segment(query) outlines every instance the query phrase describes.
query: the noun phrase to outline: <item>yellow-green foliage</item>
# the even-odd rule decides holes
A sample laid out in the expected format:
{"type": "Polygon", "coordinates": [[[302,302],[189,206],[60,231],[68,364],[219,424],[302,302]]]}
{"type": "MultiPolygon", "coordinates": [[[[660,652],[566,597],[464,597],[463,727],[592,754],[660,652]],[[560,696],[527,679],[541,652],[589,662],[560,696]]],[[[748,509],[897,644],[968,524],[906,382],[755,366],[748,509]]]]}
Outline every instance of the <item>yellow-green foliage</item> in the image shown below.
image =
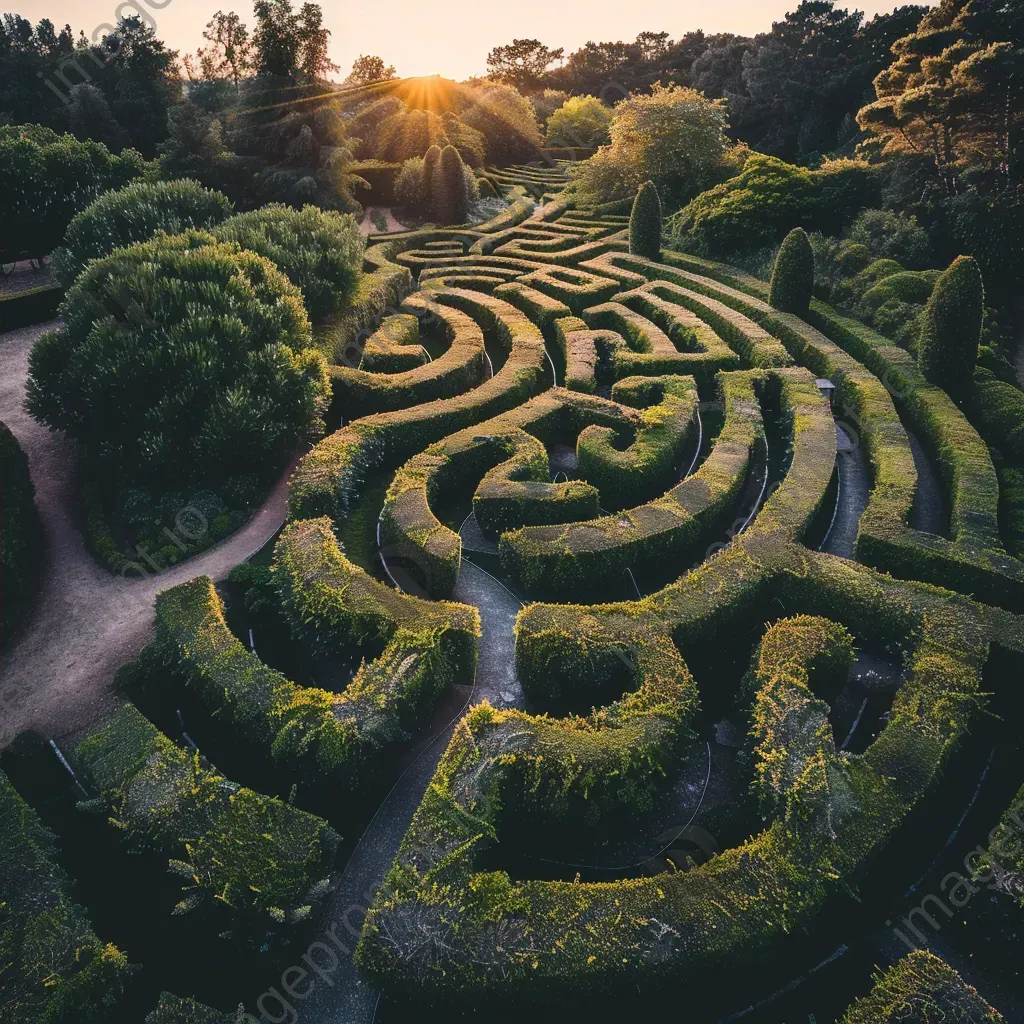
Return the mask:
{"type": "Polygon", "coordinates": [[[777,255],[772,275],[769,301],[772,307],[782,312],[805,316],[813,293],[814,277],[814,256],[806,232],[801,228],[796,228],[787,235],[777,255]]]}
{"type": "Polygon", "coordinates": [[[629,226],[629,254],[652,260],[657,260],[661,250],[662,210],[660,198],[653,182],[648,180],[638,190],[633,204],[629,226]]]}
{"type": "Polygon", "coordinates": [[[41,1024],[73,1024],[108,1020],[133,973],[126,956],[112,944],[104,944],[93,932],[84,909],[70,900],[71,884],[57,862],[55,838],[15,790],[6,776],[0,771],[0,833],[3,837],[3,856],[0,860],[0,945],[2,952],[3,1001],[0,1011],[0,1021],[10,1024],[32,1021],[41,1024]]]}
{"type": "Polygon", "coordinates": [[[227,781],[222,775],[201,765],[198,754],[180,749],[130,705],[125,705],[77,744],[70,757],[85,779],[96,787],[109,810],[111,824],[124,834],[124,841],[134,849],[149,848],[171,858],[170,870],[184,878],[182,899],[172,913],[186,914],[206,903],[228,909],[235,941],[262,944],[267,931],[304,921],[331,889],[330,874],[339,837],[322,819],[227,781]]]}
{"type": "Polygon", "coordinates": [[[969,986],[956,971],[928,950],[915,950],[879,976],[870,993],[856,1002],[843,1017],[840,1024],[901,1024],[912,1021],[924,1024],[1002,1024],[1004,1017],[986,1002],[973,987],[969,986]]]}

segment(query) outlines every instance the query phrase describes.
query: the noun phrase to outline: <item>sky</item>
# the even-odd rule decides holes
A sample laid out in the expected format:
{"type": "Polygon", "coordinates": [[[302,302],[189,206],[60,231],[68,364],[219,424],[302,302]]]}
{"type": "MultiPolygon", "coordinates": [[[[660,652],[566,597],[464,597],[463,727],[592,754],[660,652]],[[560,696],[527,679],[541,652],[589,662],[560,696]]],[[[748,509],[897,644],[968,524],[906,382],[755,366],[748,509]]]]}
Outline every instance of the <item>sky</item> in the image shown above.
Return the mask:
{"type": "MultiPolygon", "coordinates": [[[[551,48],[564,47],[567,54],[588,41],[633,40],[642,30],[668,31],[673,39],[700,28],[709,33],[728,31],[749,36],[769,29],[772,22],[798,5],[799,0],[715,0],[711,3],[688,0],[514,0],[510,3],[476,0],[321,0],[326,25],[331,31],[330,57],[347,73],[354,59],[363,53],[381,55],[402,77],[436,74],[459,80],[485,72],[488,50],[517,38],[538,38],[551,48]]],[[[252,26],[252,0],[0,0],[3,9],[11,9],[34,22],[47,16],[60,28],[66,23],[90,36],[123,15],[142,14],[169,46],[187,53],[200,45],[203,26],[218,9],[235,10],[252,26]]],[[[895,9],[896,3],[849,2],[846,6],[862,9],[868,17],[895,9]]]]}

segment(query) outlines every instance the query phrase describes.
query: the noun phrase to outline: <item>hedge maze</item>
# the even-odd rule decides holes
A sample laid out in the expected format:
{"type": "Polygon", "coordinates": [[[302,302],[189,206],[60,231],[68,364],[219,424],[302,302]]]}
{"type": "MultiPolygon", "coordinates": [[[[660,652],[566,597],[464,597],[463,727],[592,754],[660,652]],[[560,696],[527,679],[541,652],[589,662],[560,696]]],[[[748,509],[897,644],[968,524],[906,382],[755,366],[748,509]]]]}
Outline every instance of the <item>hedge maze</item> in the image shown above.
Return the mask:
{"type": "MultiPolygon", "coordinates": [[[[155,640],[120,681],[125,704],[67,752],[96,812],[129,844],[157,852],[183,882],[177,908],[258,948],[308,935],[332,906],[336,849],[431,735],[435,762],[390,866],[376,876],[355,959],[363,979],[392,1003],[518,1013],[668,991],[781,954],[801,935],[826,934],[934,806],[1024,665],[1024,564],[1008,552],[992,455],[959,406],[921,374],[906,351],[815,299],[806,307],[802,240],[793,240],[771,286],[732,268],[666,251],[653,260],[631,254],[628,216],[572,208],[558,197],[564,172],[515,166],[482,174],[511,204],[488,224],[372,237],[353,307],[319,325],[320,347],[332,352],[333,429],[302,460],[290,481],[287,520],[258,581],[233,591],[203,577],[159,595],[155,640]],[[508,627],[488,603],[502,589],[524,603],[514,626],[514,692],[498,697],[487,677],[508,627]],[[941,535],[914,528],[919,474],[934,469],[943,502],[941,535]],[[720,848],[687,864],[676,849],[691,824],[721,837],[720,848]],[[869,656],[889,667],[891,687],[857,690],[855,664],[869,656]],[[176,742],[166,708],[183,708],[202,753],[176,742]],[[830,552],[828,541],[840,519],[856,538],[849,551],[830,552]],[[872,721],[847,712],[862,696],[883,701],[872,721]],[[674,811],[683,784],[713,795],[674,811]],[[853,455],[837,455],[837,423],[856,441],[853,455]],[[868,481],[862,503],[845,491],[856,471],[868,481]]],[[[5,931],[34,929],[41,944],[68,926],[91,959],[84,969],[65,951],[52,962],[58,990],[116,997],[128,963],[97,938],[47,859],[49,839],[2,776],[0,811],[19,822],[19,851],[4,864],[42,895],[28,907],[3,908],[5,931]]],[[[921,953],[887,974],[845,1019],[878,1020],[927,982],[954,1006],[990,1008],[921,953]]],[[[153,1021],[191,1020],[197,1005],[165,993],[153,1021]]],[[[26,970],[21,1006],[39,999],[34,973],[26,970]]]]}

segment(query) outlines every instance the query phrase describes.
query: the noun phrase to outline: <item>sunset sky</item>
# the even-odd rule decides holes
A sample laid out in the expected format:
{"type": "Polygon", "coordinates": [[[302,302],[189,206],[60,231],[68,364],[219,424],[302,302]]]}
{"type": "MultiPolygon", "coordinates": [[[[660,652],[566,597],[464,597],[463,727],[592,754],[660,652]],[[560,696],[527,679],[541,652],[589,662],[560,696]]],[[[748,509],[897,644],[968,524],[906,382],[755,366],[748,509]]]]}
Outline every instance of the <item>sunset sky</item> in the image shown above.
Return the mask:
{"type": "MultiPolygon", "coordinates": [[[[322,0],[326,24],[332,31],[330,54],[346,73],[359,53],[379,54],[403,76],[439,73],[457,79],[484,73],[487,51],[516,37],[538,38],[551,47],[565,47],[567,54],[589,40],[630,40],[643,30],[668,31],[674,39],[697,27],[709,32],[728,31],[750,35],[769,29],[771,23],[796,6],[799,0],[717,0],[713,4],[671,0],[517,0],[512,4],[483,3],[478,0],[372,0],[365,2],[322,0]]],[[[251,0],[135,0],[119,3],[114,0],[0,0],[5,9],[13,9],[34,22],[46,16],[60,27],[67,23],[91,36],[97,28],[115,21],[119,14],[142,13],[156,25],[159,36],[175,49],[191,52],[201,41],[202,28],[217,9],[237,10],[251,26],[251,0]]],[[[897,3],[849,3],[869,15],[892,11],[897,3]]]]}

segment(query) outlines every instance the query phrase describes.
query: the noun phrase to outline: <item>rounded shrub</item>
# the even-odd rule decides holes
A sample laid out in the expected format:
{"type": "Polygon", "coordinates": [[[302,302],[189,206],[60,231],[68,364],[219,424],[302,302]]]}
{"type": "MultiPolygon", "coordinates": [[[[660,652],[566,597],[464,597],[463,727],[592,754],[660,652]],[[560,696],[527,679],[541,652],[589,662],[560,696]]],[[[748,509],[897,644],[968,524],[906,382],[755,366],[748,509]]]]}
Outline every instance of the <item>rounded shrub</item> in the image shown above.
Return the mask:
{"type": "Polygon", "coordinates": [[[425,180],[425,158],[415,157],[403,162],[395,183],[395,196],[397,203],[401,206],[411,210],[421,210],[426,199],[425,180]]]}
{"type": "Polygon", "coordinates": [[[261,209],[231,217],[211,231],[218,240],[237,243],[242,249],[249,250],[267,258],[301,291],[310,317],[318,321],[347,307],[359,281],[365,244],[354,216],[307,206],[299,210],[275,204],[261,209]]]}
{"type": "Polygon", "coordinates": [[[101,469],[123,481],[165,492],[175,487],[221,480],[234,474],[273,469],[299,438],[318,431],[330,388],[325,359],[310,346],[311,328],[299,291],[269,260],[200,231],[177,236],[164,236],[120,250],[89,265],[70,288],[62,305],[63,327],[40,338],[29,358],[28,407],[38,420],[79,440],[101,469]]]}
{"type": "Polygon", "coordinates": [[[796,228],[787,235],[777,255],[771,279],[770,294],[770,304],[777,310],[802,316],[808,312],[814,284],[814,255],[808,236],[802,228],[796,228]]]}
{"type": "Polygon", "coordinates": [[[653,181],[646,181],[638,190],[632,209],[629,226],[629,245],[631,254],[652,260],[658,260],[661,250],[662,212],[661,202],[653,181]]]}
{"type": "Polygon", "coordinates": [[[69,286],[90,260],[104,257],[116,249],[149,239],[159,231],[177,235],[191,228],[204,229],[218,224],[232,213],[232,205],[226,196],[189,178],[171,181],[135,182],[121,189],[103,194],[73,219],[67,229],[63,247],[53,254],[54,271],[65,286],[69,286]]]}
{"type": "Polygon", "coordinates": [[[984,315],[985,292],[980,268],[974,257],[960,256],[940,277],[925,308],[918,347],[919,366],[927,380],[958,399],[964,397],[972,386],[975,366],[977,362],[984,315]]]}

